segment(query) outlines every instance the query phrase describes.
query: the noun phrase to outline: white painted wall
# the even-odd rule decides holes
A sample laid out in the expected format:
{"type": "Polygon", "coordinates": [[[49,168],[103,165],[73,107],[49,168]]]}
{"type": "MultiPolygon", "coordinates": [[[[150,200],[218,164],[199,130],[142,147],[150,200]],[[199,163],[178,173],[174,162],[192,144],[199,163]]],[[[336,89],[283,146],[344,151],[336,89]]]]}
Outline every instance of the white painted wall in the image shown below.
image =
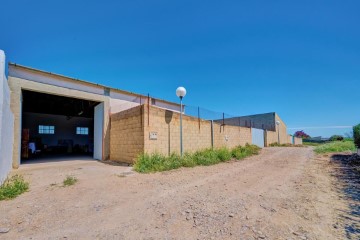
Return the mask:
{"type": "Polygon", "coordinates": [[[127,101],[125,100],[110,98],[110,112],[111,114],[120,112],[134,107],[139,105],[141,103],[127,101]]]}
{"type": "Polygon", "coordinates": [[[65,88],[79,90],[85,92],[103,95],[104,93],[104,89],[102,86],[90,85],[86,83],[82,83],[81,81],[75,81],[67,78],[49,74],[39,72],[19,67],[13,65],[9,65],[9,76],[15,77],[32,81],[47,84],[65,88]]]}
{"type": "MultiPolygon", "coordinates": [[[[148,98],[143,96],[140,100],[140,97],[136,96],[130,96],[128,95],[115,92],[111,92],[110,95],[110,110],[111,114],[117,113],[128,109],[132,108],[141,104],[148,103],[148,98]]],[[[175,104],[168,103],[164,101],[156,99],[155,100],[155,105],[151,102],[149,103],[160,108],[173,111],[175,112],[179,112],[180,110],[180,106],[175,104]]]]}
{"type": "MultiPolygon", "coordinates": [[[[161,101],[162,100],[155,100],[155,106],[169,110],[175,111],[176,112],[180,112],[180,106],[176,104],[173,104],[161,101]]],[[[185,114],[185,106],[183,106],[183,111],[185,114]]]]}
{"type": "MultiPolygon", "coordinates": [[[[64,76],[57,75],[30,69],[24,67],[13,65],[9,65],[9,76],[45,84],[72,89],[95,94],[101,95],[105,95],[105,91],[104,86],[94,84],[90,84],[82,81],[77,81],[64,76]]],[[[110,112],[115,113],[123,111],[136,106],[141,103],[143,104],[148,102],[147,97],[141,97],[135,94],[123,92],[115,89],[110,89],[109,97],[110,99],[110,112]]],[[[155,106],[166,109],[174,111],[179,111],[179,105],[161,100],[159,99],[155,99],[155,106]]],[[[60,92],[59,95],[63,95],[60,92]]]]}
{"type": "Polygon", "coordinates": [[[12,165],[12,152],[14,137],[14,130],[13,132],[14,124],[14,117],[12,112],[10,108],[10,91],[5,74],[5,56],[4,52],[0,49],[0,186],[8,175],[11,169],[12,165]]]}
{"type": "Polygon", "coordinates": [[[101,160],[103,160],[103,151],[104,131],[104,120],[103,115],[104,117],[104,103],[101,103],[96,106],[95,105],[94,114],[94,159],[101,160]]]}

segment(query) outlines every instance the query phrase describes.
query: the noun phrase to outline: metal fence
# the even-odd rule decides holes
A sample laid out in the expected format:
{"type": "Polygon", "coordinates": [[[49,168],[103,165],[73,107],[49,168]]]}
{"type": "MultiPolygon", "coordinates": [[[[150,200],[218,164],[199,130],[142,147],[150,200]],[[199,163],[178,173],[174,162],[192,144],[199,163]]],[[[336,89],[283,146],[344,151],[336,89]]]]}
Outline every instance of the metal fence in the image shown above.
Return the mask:
{"type": "MultiPolygon", "coordinates": [[[[258,129],[272,131],[276,131],[275,121],[275,117],[273,113],[261,114],[245,116],[238,116],[224,112],[215,111],[201,107],[197,106],[188,105],[184,105],[183,110],[184,115],[196,118],[200,121],[203,120],[214,121],[212,122],[218,123],[224,126],[228,125],[231,126],[235,126],[258,129]]],[[[119,112],[137,106],[145,104],[167,109],[173,111],[180,112],[180,106],[175,103],[169,103],[165,101],[159,100],[148,94],[149,95],[135,96],[132,98],[127,98],[125,103],[111,107],[111,113],[119,112]]]]}

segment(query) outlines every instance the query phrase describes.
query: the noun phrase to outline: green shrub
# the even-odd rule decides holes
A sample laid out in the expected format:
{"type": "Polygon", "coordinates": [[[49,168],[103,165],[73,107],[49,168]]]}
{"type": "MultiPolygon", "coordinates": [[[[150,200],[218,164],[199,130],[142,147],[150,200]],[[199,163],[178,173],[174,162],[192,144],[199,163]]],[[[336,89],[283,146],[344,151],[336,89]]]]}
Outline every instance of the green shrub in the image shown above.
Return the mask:
{"type": "MultiPolygon", "coordinates": [[[[283,144],[273,143],[268,145],[270,146],[268,147],[303,147],[303,145],[299,144],[296,145],[288,143],[283,144]]],[[[306,145],[311,145],[309,144],[303,144],[306,145]]]]}
{"type": "Polygon", "coordinates": [[[248,143],[244,146],[246,147],[242,147],[246,150],[244,151],[251,155],[255,155],[259,154],[259,153],[261,149],[261,148],[255,145],[249,144],[248,143]]]}
{"type": "Polygon", "coordinates": [[[231,153],[233,158],[237,159],[238,160],[245,158],[245,157],[258,154],[261,148],[255,145],[251,145],[247,144],[245,147],[239,146],[236,147],[232,149],[231,153]]]}
{"type": "Polygon", "coordinates": [[[19,195],[25,192],[29,189],[29,183],[25,181],[21,175],[15,175],[10,178],[6,179],[2,186],[0,186],[0,200],[6,200],[15,198],[19,195]]]}
{"type": "Polygon", "coordinates": [[[221,148],[217,150],[216,149],[217,154],[217,158],[222,162],[231,160],[232,156],[231,151],[227,148],[223,147],[225,148],[221,148]]]}
{"type": "Polygon", "coordinates": [[[331,136],[329,140],[332,141],[343,141],[344,139],[344,137],[340,135],[335,135],[331,136]]]}
{"type": "Polygon", "coordinates": [[[331,142],[317,146],[314,150],[317,153],[325,153],[336,152],[355,151],[355,146],[353,142],[347,141],[334,141],[336,142],[331,142]]]}
{"type": "Polygon", "coordinates": [[[218,159],[218,155],[216,150],[209,149],[205,149],[205,150],[198,151],[193,154],[189,154],[194,160],[197,166],[198,165],[202,165],[206,166],[215,164],[221,161],[218,159]]]}
{"type": "Polygon", "coordinates": [[[239,147],[233,148],[231,152],[232,157],[239,160],[244,158],[245,156],[246,158],[246,153],[244,149],[240,146],[239,147]]]}
{"type": "Polygon", "coordinates": [[[234,148],[230,150],[226,148],[214,149],[208,149],[197,151],[193,153],[185,153],[183,157],[181,157],[174,153],[169,156],[165,156],[161,154],[157,153],[150,154],[144,153],[139,155],[134,165],[134,170],[138,172],[144,173],[164,171],[175,169],[182,167],[192,167],[200,165],[206,166],[215,164],[231,160],[232,158],[240,160],[248,156],[254,155],[259,153],[260,148],[254,145],[247,144],[246,146],[239,146],[234,148]]]}
{"type": "Polygon", "coordinates": [[[70,186],[75,184],[76,182],[77,184],[78,179],[75,177],[71,176],[67,176],[63,181],[63,185],[64,187],[66,186],[70,186]]]}
{"type": "Polygon", "coordinates": [[[306,146],[317,146],[325,144],[326,143],[320,142],[303,142],[303,145],[306,146]]]}
{"type": "Polygon", "coordinates": [[[194,166],[198,165],[194,158],[192,154],[186,153],[185,153],[182,159],[182,166],[185,167],[196,167],[194,166]]]}
{"type": "Polygon", "coordinates": [[[360,148],[360,124],[359,124],[353,127],[353,136],[355,145],[359,148],[360,148]]]}

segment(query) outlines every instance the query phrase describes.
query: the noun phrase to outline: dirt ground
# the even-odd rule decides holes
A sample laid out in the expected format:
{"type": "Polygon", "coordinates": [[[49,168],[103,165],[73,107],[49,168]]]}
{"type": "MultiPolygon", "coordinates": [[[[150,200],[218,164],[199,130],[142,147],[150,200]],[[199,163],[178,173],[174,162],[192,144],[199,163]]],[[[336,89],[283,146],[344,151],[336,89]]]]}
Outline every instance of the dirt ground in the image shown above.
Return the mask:
{"type": "Polygon", "coordinates": [[[130,167],[110,165],[95,161],[83,160],[25,165],[13,173],[22,173],[30,183],[30,190],[12,201],[0,201],[0,228],[9,228],[9,232],[0,234],[0,239],[161,239],[345,239],[344,229],[338,212],[346,209],[346,204],[334,187],[334,177],[330,175],[328,159],[314,157],[312,148],[265,148],[260,155],[241,161],[234,161],[206,167],[185,168],[168,172],[152,174],[135,174],[130,167]],[[61,187],[61,183],[67,175],[73,175],[79,179],[75,186],[61,187]]]}

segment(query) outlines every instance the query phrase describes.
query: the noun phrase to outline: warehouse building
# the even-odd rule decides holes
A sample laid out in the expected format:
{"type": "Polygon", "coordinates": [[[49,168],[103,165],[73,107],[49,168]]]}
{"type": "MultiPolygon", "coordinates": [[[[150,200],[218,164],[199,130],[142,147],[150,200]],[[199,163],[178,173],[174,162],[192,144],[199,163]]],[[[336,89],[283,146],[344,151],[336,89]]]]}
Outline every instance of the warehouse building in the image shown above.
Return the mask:
{"type": "MultiPolygon", "coordinates": [[[[180,108],[179,104],[97,84],[12,63],[8,64],[8,80],[5,75],[5,54],[0,50],[1,70],[0,74],[1,98],[0,146],[1,182],[11,167],[18,168],[20,164],[41,159],[48,162],[63,156],[77,158],[83,155],[98,160],[109,160],[132,163],[140,152],[158,152],[166,154],[179,151],[179,122],[180,108]]],[[[256,116],[243,117],[210,121],[184,115],[184,151],[192,151],[212,147],[231,147],[248,143],[253,143],[263,147],[273,142],[288,143],[294,143],[286,133],[286,126],[274,112],[263,116],[261,121],[254,121],[256,116]],[[277,121],[281,122],[278,128],[274,125],[277,121]],[[234,124],[236,121],[243,124],[234,124]]]]}

